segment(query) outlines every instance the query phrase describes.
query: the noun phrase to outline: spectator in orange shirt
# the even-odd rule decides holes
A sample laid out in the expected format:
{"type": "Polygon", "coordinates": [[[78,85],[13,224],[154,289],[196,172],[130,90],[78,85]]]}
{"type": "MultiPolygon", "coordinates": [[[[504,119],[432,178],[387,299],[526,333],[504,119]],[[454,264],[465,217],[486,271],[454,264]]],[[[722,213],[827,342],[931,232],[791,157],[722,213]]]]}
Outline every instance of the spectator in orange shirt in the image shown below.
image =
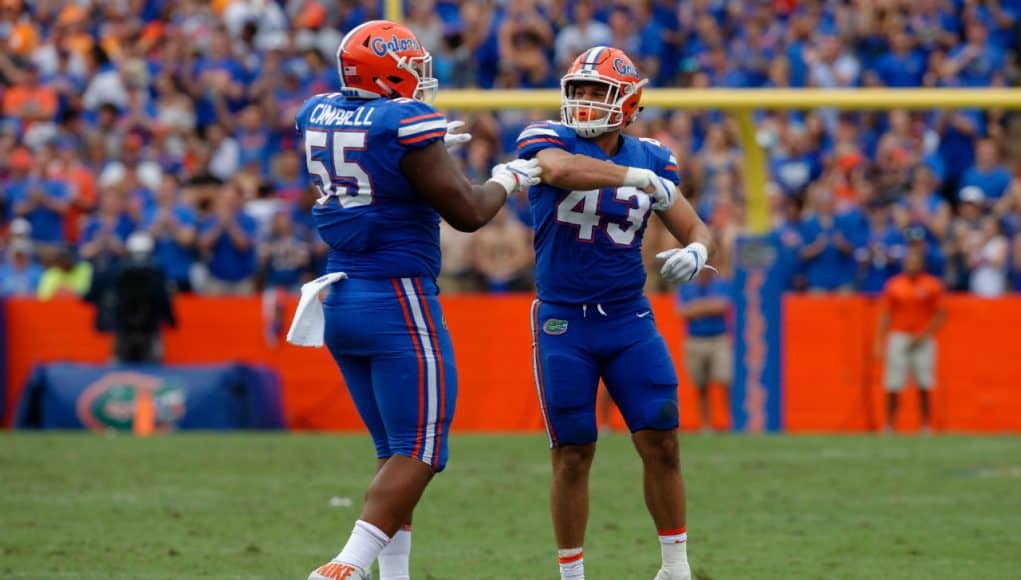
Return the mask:
{"type": "Polygon", "coordinates": [[[20,0],[4,0],[0,5],[0,29],[4,34],[0,37],[3,41],[0,45],[6,44],[5,48],[10,50],[11,54],[24,58],[32,54],[39,42],[39,33],[37,25],[20,0]]]}
{"type": "Polygon", "coordinates": [[[73,138],[65,136],[52,140],[48,152],[52,159],[49,166],[53,177],[67,184],[70,196],[70,205],[64,221],[64,231],[66,240],[72,244],[78,243],[82,223],[87,214],[91,213],[97,203],[97,189],[96,176],[93,170],[83,162],[77,144],[73,138]]]}
{"type": "Polygon", "coordinates": [[[16,117],[25,122],[26,127],[35,121],[52,121],[55,117],[58,107],[58,100],[56,92],[52,88],[40,84],[38,70],[34,64],[29,64],[22,68],[21,73],[16,85],[7,90],[3,95],[2,109],[4,116],[16,117]]]}
{"type": "Polygon", "coordinates": [[[890,279],[885,285],[881,300],[881,309],[874,355],[881,360],[885,343],[886,354],[884,384],[887,394],[886,432],[890,432],[897,412],[899,395],[910,371],[919,390],[923,434],[931,431],[931,420],[929,394],[934,385],[935,378],[936,346],[933,336],[945,321],[946,313],[942,300],[944,289],[939,279],[925,271],[925,242],[916,242],[910,246],[904,259],[903,272],[890,279]]]}

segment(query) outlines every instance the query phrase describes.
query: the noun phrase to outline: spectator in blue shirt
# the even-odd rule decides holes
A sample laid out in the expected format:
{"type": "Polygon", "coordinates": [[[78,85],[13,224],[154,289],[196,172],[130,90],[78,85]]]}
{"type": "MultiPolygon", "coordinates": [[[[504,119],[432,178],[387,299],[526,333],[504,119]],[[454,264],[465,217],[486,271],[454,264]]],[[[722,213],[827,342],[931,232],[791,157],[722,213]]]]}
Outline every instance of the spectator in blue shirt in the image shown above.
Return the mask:
{"type": "Polygon", "coordinates": [[[214,34],[209,44],[209,51],[197,60],[191,72],[191,78],[188,86],[197,102],[196,112],[199,125],[204,126],[214,122],[218,115],[218,107],[229,107],[233,112],[244,97],[244,70],[232,53],[230,40],[225,32],[221,31],[214,34]]]}
{"type": "Polygon", "coordinates": [[[787,37],[785,56],[789,64],[789,79],[791,87],[806,87],[809,75],[809,68],[805,57],[810,45],[811,31],[804,23],[803,18],[792,21],[787,37]]]}
{"type": "Polygon", "coordinates": [[[923,55],[912,49],[912,39],[906,32],[900,31],[890,37],[890,52],[879,58],[875,65],[875,72],[880,82],[887,87],[898,88],[914,87],[921,86],[926,68],[926,60],[923,55]]]}
{"type": "Polygon", "coordinates": [[[958,212],[951,222],[949,236],[952,242],[948,247],[948,260],[950,268],[948,279],[948,288],[957,291],[968,291],[972,267],[969,261],[970,250],[977,242],[981,235],[982,222],[986,209],[985,197],[982,190],[972,185],[961,189],[957,194],[958,204],[958,212]]]}
{"type": "Polygon", "coordinates": [[[744,82],[750,87],[762,87],[768,79],[770,65],[776,56],[776,52],[773,46],[769,45],[764,31],[758,23],[752,22],[743,31],[743,38],[733,43],[731,52],[732,56],[740,66],[744,82]]]}
{"type": "Polygon", "coordinates": [[[8,255],[6,260],[0,264],[0,297],[24,296],[31,297],[35,295],[44,270],[32,257],[32,247],[30,241],[18,239],[11,243],[8,249],[8,255]]]}
{"type": "Polygon", "coordinates": [[[101,271],[115,264],[125,253],[124,243],[137,226],[129,214],[124,194],[116,190],[108,189],[101,192],[97,213],[87,220],[81,234],[80,258],[92,262],[94,270],[101,271]]]}
{"type": "MultiPolygon", "coordinates": [[[[635,19],[631,10],[623,4],[617,4],[611,9],[607,23],[611,30],[611,41],[610,46],[623,50],[626,54],[638,56],[641,41],[639,32],[635,25],[635,19]]],[[[640,69],[643,76],[649,77],[650,72],[640,69]]],[[[640,32],[645,35],[645,30],[640,32]]]]}
{"type": "Polygon", "coordinates": [[[240,166],[246,168],[254,164],[258,169],[258,175],[265,177],[269,174],[270,166],[270,159],[272,155],[270,131],[261,119],[259,108],[253,105],[245,108],[239,116],[239,125],[235,131],[235,140],[239,148],[239,160],[240,166]]]}
{"type": "Polygon", "coordinates": [[[1013,238],[1011,249],[1010,272],[1009,287],[1010,291],[1021,293],[1021,233],[1016,233],[1013,238]]]}
{"type": "Polygon", "coordinates": [[[832,193],[820,186],[814,191],[815,211],[801,223],[802,247],[801,254],[807,287],[809,291],[849,291],[853,289],[856,267],[853,254],[855,248],[851,241],[853,237],[844,220],[835,215],[835,207],[832,193]]]}
{"type": "Polygon", "coordinates": [[[278,198],[285,202],[294,204],[298,202],[310,188],[308,175],[304,168],[304,162],[295,151],[285,151],[276,157],[274,162],[275,170],[268,180],[272,186],[273,190],[278,198]]]}
{"type": "Polygon", "coordinates": [[[475,76],[474,80],[478,87],[485,89],[493,88],[502,63],[497,32],[499,23],[493,5],[486,3],[464,2],[462,6],[462,16],[464,20],[466,32],[466,45],[473,58],[475,76]]]}
{"type": "Polygon", "coordinates": [[[924,257],[926,271],[935,276],[942,279],[946,271],[947,260],[940,243],[932,240],[927,230],[919,226],[913,226],[904,231],[903,236],[905,244],[905,254],[915,248],[922,248],[924,257]]]}
{"type": "Polygon", "coordinates": [[[257,246],[259,266],[257,277],[259,285],[262,289],[264,326],[265,337],[269,345],[277,344],[286,323],[288,296],[300,291],[300,286],[310,275],[311,248],[309,243],[296,233],[294,221],[288,210],[282,209],[273,214],[268,234],[257,246]]]}
{"type": "Polygon", "coordinates": [[[911,3],[911,13],[908,19],[908,28],[912,35],[919,43],[921,48],[927,53],[937,50],[951,48],[958,42],[960,30],[959,20],[945,9],[945,3],[938,0],[924,0],[911,3]]]}
{"type": "Polygon", "coordinates": [[[770,163],[770,172],[774,179],[787,195],[801,195],[809,185],[820,177],[822,170],[822,166],[818,151],[812,150],[808,137],[802,128],[788,124],[780,131],[780,146],[775,149],[771,156],[770,163]]]}
{"type": "Polygon", "coordinates": [[[773,235],[779,244],[779,252],[776,266],[782,281],[781,285],[784,291],[799,289],[803,281],[801,277],[801,261],[800,254],[802,242],[801,238],[800,217],[801,208],[797,198],[785,196],[779,192],[773,183],[774,190],[773,215],[774,230],[773,235]]]}
{"type": "Polygon", "coordinates": [[[917,166],[913,172],[911,184],[908,194],[896,202],[894,209],[894,214],[899,226],[903,228],[914,226],[920,226],[925,229],[927,238],[930,242],[937,243],[945,237],[948,231],[951,217],[951,210],[949,205],[937,191],[937,182],[932,171],[924,166],[917,166]]]}
{"type": "Polygon", "coordinates": [[[981,14],[981,20],[991,29],[991,40],[999,49],[1007,51],[1012,49],[1017,52],[1021,45],[1021,38],[1018,38],[1019,34],[1018,26],[1021,15],[1021,0],[989,0],[985,4],[976,7],[981,14]]]}
{"type": "Polygon", "coordinates": [[[638,65],[640,71],[650,79],[656,79],[656,86],[665,86],[669,84],[669,76],[661,74],[661,66],[666,62],[668,70],[672,62],[663,58],[667,48],[666,39],[668,32],[654,15],[652,11],[651,0],[643,0],[635,3],[633,10],[636,27],[640,32],[638,36],[639,42],[637,53],[638,65]]]}
{"type": "Polygon", "coordinates": [[[952,83],[967,87],[985,87],[1003,84],[1003,74],[1005,63],[1004,53],[988,40],[988,32],[986,26],[980,22],[976,21],[967,26],[967,43],[951,51],[948,59],[945,63],[943,73],[952,83]]]}
{"type": "Polygon", "coordinates": [[[64,111],[76,97],[83,94],[87,86],[86,80],[77,70],[73,70],[72,63],[72,52],[63,46],[54,48],[54,54],[56,58],[55,67],[50,73],[43,76],[43,82],[54,89],[59,96],[60,110],[64,111]]]}
{"type": "Polygon", "coordinates": [[[982,190],[986,199],[994,203],[1003,197],[1012,179],[1011,172],[1000,163],[1000,158],[996,142],[990,139],[983,139],[977,143],[975,151],[975,164],[964,172],[960,183],[960,187],[975,186],[982,190]]]}
{"type": "Polygon", "coordinates": [[[734,88],[743,88],[749,85],[745,74],[728,56],[721,44],[712,48],[708,52],[703,54],[700,60],[702,67],[693,80],[693,86],[697,88],[719,87],[734,88]]]}
{"type": "Polygon", "coordinates": [[[559,85],[559,76],[554,69],[548,55],[552,53],[555,35],[542,10],[533,1],[507,3],[504,17],[497,30],[498,46],[503,68],[501,77],[504,82],[510,81],[510,86],[525,88],[551,88],[559,85]]]}
{"type": "Polygon", "coordinates": [[[945,164],[945,179],[943,183],[943,191],[946,198],[951,199],[957,194],[960,180],[964,172],[974,161],[974,143],[986,133],[984,112],[972,109],[967,110],[945,111],[937,114],[935,128],[940,133],[939,154],[945,164]]]}
{"type": "MultiPolygon", "coordinates": [[[[565,71],[574,59],[580,54],[591,47],[610,44],[612,36],[610,28],[605,24],[593,19],[593,3],[589,0],[577,0],[573,8],[573,20],[571,24],[560,31],[555,40],[555,66],[558,71],[565,71]]],[[[480,86],[487,88],[484,84],[480,82],[480,86]]],[[[480,72],[485,69],[480,68],[480,72]]]]}
{"type": "Polygon", "coordinates": [[[727,333],[727,320],[731,310],[731,287],[729,282],[706,268],[694,282],[682,285],[678,288],[678,308],[680,316],[686,322],[685,359],[686,369],[698,393],[702,430],[707,433],[712,427],[709,387],[714,386],[723,391],[724,399],[729,401],[729,389],[732,378],[733,358],[733,349],[727,333]]]}
{"type": "Polygon", "coordinates": [[[156,195],[156,204],[143,217],[142,228],[149,233],[154,242],[153,255],[158,264],[163,268],[168,282],[174,286],[176,291],[190,292],[192,288],[190,280],[190,272],[195,259],[197,217],[195,212],[190,206],[179,201],[179,185],[176,177],[168,174],[164,176],[162,184],[156,195]]]}
{"type": "Polygon", "coordinates": [[[256,270],[256,261],[255,238],[257,231],[257,224],[254,219],[243,212],[240,192],[235,185],[229,184],[223,188],[216,200],[214,213],[199,223],[199,246],[203,253],[209,276],[205,283],[204,292],[215,295],[234,294],[249,294],[254,290],[253,276],[256,270]]]}
{"type": "Polygon", "coordinates": [[[893,220],[888,205],[880,200],[874,200],[868,203],[868,225],[867,242],[855,252],[859,267],[860,275],[859,290],[871,294],[879,294],[888,280],[900,271],[905,251],[905,239],[893,220]]]}
{"type": "Polygon", "coordinates": [[[260,278],[265,291],[281,290],[291,293],[297,293],[308,272],[310,261],[310,244],[297,234],[290,214],[286,211],[280,211],[274,215],[268,236],[259,245],[260,278]]]}
{"type": "Polygon", "coordinates": [[[559,80],[546,55],[547,47],[543,38],[539,33],[533,30],[523,30],[513,34],[507,42],[511,56],[506,59],[504,74],[501,75],[501,84],[511,87],[526,89],[553,88],[559,85],[559,80]]]}
{"type": "Polygon", "coordinates": [[[33,172],[32,166],[34,162],[30,153],[22,149],[11,154],[9,163],[11,174],[6,186],[5,201],[9,217],[22,217],[31,224],[31,240],[49,247],[54,247],[64,242],[64,217],[69,208],[69,196],[66,186],[61,182],[40,177],[41,170],[33,172]]]}
{"type": "Polygon", "coordinates": [[[824,88],[846,88],[858,86],[861,69],[859,61],[838,37],[822,37],[816,41],[816,46],[804,51],[805,62],[809,65],[809,77],[813,86],[824,88]]]}
{"type": "Polygon", "coordinates": [[[292,206],[291,216],[296,235],[311,248],[311,270],[313,277],[317,277],[325,273],[327,260],[328,247],[319,234],[312,211],[318,197],[318,192],[312,188],[306,188],[303,193],[292,206]]]}

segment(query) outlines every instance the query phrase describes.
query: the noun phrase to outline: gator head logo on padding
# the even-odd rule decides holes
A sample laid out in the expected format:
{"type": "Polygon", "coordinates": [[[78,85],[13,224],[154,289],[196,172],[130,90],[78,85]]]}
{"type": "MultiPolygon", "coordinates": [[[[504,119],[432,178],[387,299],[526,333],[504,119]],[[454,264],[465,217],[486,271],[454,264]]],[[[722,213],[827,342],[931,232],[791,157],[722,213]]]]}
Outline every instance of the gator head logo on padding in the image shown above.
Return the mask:
{"type": "Polygon", "coordinates": [[[548,319],[543,326],[543,331],[549,335],[561,335],[566,333],[568,328],[568,321],[559,319],[548,319]]]}
{"type": "Polygon", "coordinates": [[[133,423],[139,392],[144,389],[152,393],[152,397],[155,408],[155,421],[157,431],[164,431],[172,429],[185,413],[185,393],[180,384],[164,380],[158,377],[135,372],[112,372],[104,375],[86,388],[78,399],[77,410],[79,419],[85,427],[94,430],[131,430],[133,423]]]}

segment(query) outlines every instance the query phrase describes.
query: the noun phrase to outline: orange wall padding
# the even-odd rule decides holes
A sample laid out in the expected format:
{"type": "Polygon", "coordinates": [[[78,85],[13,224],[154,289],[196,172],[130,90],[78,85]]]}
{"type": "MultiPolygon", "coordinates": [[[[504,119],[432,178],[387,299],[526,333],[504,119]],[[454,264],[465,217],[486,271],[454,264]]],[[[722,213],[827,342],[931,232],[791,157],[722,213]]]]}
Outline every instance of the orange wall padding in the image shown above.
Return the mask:
{"type": "MultiPolygon", "coordinates": [[[[792,432],[854,432],[874,429],[883,423],[882,365],[871,357],[877,311],[873,302],[861,297],[788,296],[784,305],[783,397],[785,430],[792,432]]],[[[325,349],[298,348],[282,343],[272,347],[265,341],[261,299],[180,297],[175,301],[181,328],[165,333],[166,361],[172,364],[239,362],[265,363],[277,369],[282,378],[287,424],[296,429],[358,430],[362,427],[335,366],[325,349]]],[[[950,297],[948,322],[938,337],[938,384],[933,399],[935,423],[939,429],[982,432],[1021,432],[1021,344],[1016,335],[1021,325],[1021,297],[987,300],[968,297],[950,297]]],[[[542,431],[542,423],[532,378],[529,321],[530,296],[443,296],[444,313],[453,338],[459,370],[460,391],[454,429],[464,431],[542,431]]],[[[55,361],[102,362],[108,360],[112,339],[92,331],[93,311],[89,305],[68,298],[42,302],[18,299],[6,302],[8,342],[7,375],[8,387],[5,425],[9,425],[17,399],[34,363],[55,361]]],[[[670,295],[651,298],[659,325],[678,366],[683,333],[670,295]]],[[[694,392],[679,365],[682,428],[695,430],[699,425],[694,392]]],[[[914,429],[918,423],[915,391],[908,389],[898,428],[914,429]]],[[[726,415],[717,403],[714,424],[725,424],[726,415]]],[[[622,421],[615,414],[613,424],[622,428],[622,421]]]]}
{"type": "MultiPolygon", "coordinates": [[[[864,297],[787,296],[783,310],[785,316],[783,366],[785,431],[792,432],[850,432],[876,429],[884,424],[885,393],[882,388],[882,363],[872,357],[879,304],[864,297]]],[[[1021,342],[1017,337],[1021,322],[1021,297],[986,299],[954,295],[947,299],[948,319],[937,338],[937,383],[932,399],[934,424],[938,430],[977,432],[1021,432],[1021,342]]],[[[914,430],[920,425],[916,389],[908,388],[904,397],[896,426],[900,430],[914,430]]]]}
{"type": "MultiPolygon", "coordinates": [[[[331,357],[325,349],[299,348],[281,342],[274,346],[267,343],[260,298],[213,298],[181,296],[175,302],[180,327],[164,334],[167,364],[219,363],[230,361],[268,364],[281,373],[286,423],[296,429],[358,430],[362,426],[331,357]]],[[[453,429],[464,431],[542,431],[543,425],[533,381],[529,319],[532,296],[459,295],[442,297],[444,314],[453,339],[459,371],[459,395],[453,429]]],[[[57,361],[100,362],[108,360],[112,340],[91,330],[94,312],[90,305],[68,299],[39,302],[22,299],[7,301],[8,363],[8,401],[5,425],[9,425],[15,403],[34,363],[57,361]]],[[[676,363],[680,363],[682,332],[671,295],[652,297],[659,326],[669,344],[676,363]]],[[[695,393],[681,372],[682,384],[680,391],[682,428],[698,428],[695,393]]],[[[718,405],[714,422],[725,423],[726,415],[718,405]]],[[[613,417],[614,425],[623,426],[619,416],[613,417]]],[[[293,311],[293,300],[286,312],[293,311]]]]}

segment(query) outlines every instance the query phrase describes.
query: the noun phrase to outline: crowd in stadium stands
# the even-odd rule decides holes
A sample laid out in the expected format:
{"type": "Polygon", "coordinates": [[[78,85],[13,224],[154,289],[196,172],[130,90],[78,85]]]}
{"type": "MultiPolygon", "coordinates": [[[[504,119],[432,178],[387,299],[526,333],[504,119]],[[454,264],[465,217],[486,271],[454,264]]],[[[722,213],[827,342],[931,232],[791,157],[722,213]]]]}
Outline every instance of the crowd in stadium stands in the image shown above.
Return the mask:
{"type": "MultiPolygon", "coordinates": [[[[345,30],[381,14],[380,2],[352,0],[124,0],[118,1],[0,0],[0,295],[82,294],[92,275],[121,259],[130,233],[148,231],[168,278],[179,291],[244,294],[262,288],[293,290],[323,267],[325,250],[309,214],[318,194],[308,185],[294,130],[294,114],[308,95],[337,89],[334,52],[345,30]]],[[[409,0],[406,21],[433,55],[441,88],[555,88],[568,62],[586,47],[603,44],[624,48],[657,87],[982,87],[1020,84],[1021,0],[461,0],[409,0]]],[[[771,213],[789,289],[876,292],[898,268],[907,246],[924,243],[930,268],[952,289],[991,296],[1021,289],[1021,117],[997,110],[850,113],[819,111],[757,113],[758,140],[768,155],[771,213]]],[[[646,109],[628,132],[664,142],[682,159],[682,188],[718,236],[717,262],[726,269],[728,252],[744,226],[744,174],[734,124],[719,113],[646,109]]],[[[530,289],[532,259],[527,198],[518,195],[493,223],[472,236],[443,228],[443,286],[447,291],[530,289]]],[[[466,116],[475,139],[457,154],[468,177],[483,179],[494,162],[513,155],[515,137],[529,121],[556,113],[511,110],[466,116]]],[[[672,240],[652,219],[645,243],[650,257],[672,240]]],[[[664,288],[654,274],[649,287],[664,288]]]]}

